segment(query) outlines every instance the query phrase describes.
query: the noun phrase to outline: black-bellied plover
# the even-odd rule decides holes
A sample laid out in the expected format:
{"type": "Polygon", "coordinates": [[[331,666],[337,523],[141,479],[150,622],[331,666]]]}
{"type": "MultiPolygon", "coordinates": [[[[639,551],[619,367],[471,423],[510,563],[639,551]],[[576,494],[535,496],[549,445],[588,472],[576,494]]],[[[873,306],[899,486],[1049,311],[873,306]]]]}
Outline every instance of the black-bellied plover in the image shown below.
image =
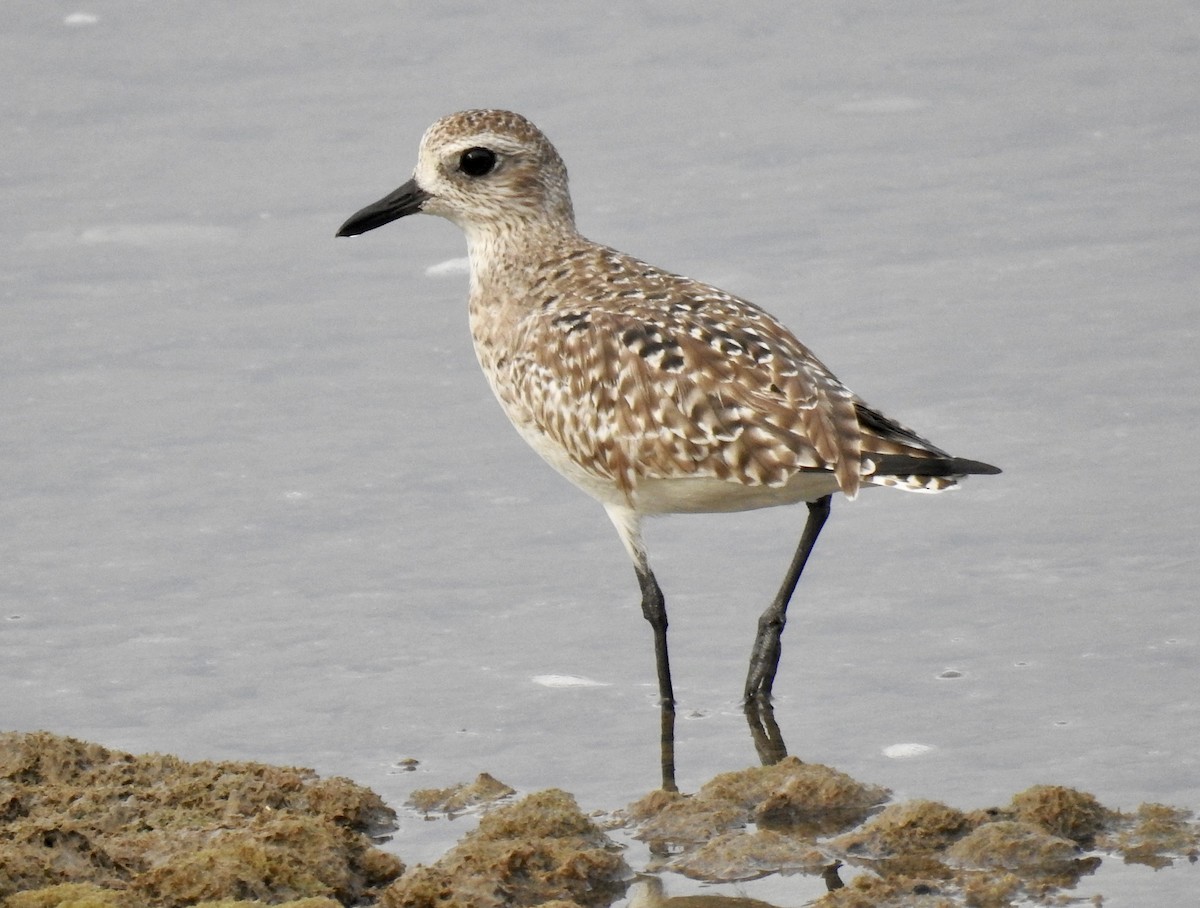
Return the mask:
{"type": "Polygon", "coordinates": [[[336,235],[358,235],[410,214],[435,214],[456,223],[466,234],[470,264],[469,317],[476,353],[495,395],[519,433],[548,463],[604,506],[634,564],[642,595],[642,612],[653,628],[660,699],[666,707],[675,703],[667,654],[665,602],[648,560],[639,525],[646,515],[735,511],[806,502],[809,517],[780,591],[760,618],[744,692],[747,703],[770,701],[788,603],[838,490],[852,499],[863,486],[887,486],[910,491],[942,492],[966,475],[999,473],[992,465],[951,456],[859,399],[775,318],[753,304],[696,280],[665,271],[584,238],[576,229],[564,162],[544,134],[518,113],[473,109],[434,122],[422,139],[414,176],[396,191],[350,217],[336,235]]]}

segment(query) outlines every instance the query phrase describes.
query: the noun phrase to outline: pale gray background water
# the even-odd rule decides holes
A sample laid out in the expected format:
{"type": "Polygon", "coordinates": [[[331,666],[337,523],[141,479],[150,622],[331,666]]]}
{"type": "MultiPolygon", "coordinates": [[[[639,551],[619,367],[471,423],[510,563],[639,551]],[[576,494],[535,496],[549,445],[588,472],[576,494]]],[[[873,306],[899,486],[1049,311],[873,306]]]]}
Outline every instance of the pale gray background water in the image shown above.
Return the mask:
{"type": "MultiPolygon", "coordinates": [[[[1113,806],[1200,804],[1200,701],[1196,686],[1199,499],[1192,460],[1200,439],[1197,290],[1200,273],[1200,12],[1194,3],[741,3],[509,4],[5,2],[0,40],[0,181],[0,728],[52,730],[135,751],[296,763],[359,780],[399,806],[413,787],[451,784],[485,770],[524,790],[560,785],[590,808],[616,808],[658,782],[651,647],[628,561],[601,510],[530,455],[492,401],[469,348],[463,274],[425,271],[465,252],[455,228],[429,218],[404,221],[355,241],[332,239],[343,218],[408,178],[420,133],[436,116],[468,106],[512,106],[541,124],[568,160],[581,227],[590,236],[749,297],[779,315],[865,398],[959,454],[995,462],[1007,471],[938,498],[876,491],[836,508],[794,606],[778,688],[778,717],[793,753],[914,796],[982,807],[1036,782],[1077,785],[1113,806]],[[608,686],[556,689],[534,677],[574,674],[608,686]],[[883,748],[909,742],[933,747],[924,757],[888,758],[883,748]],[[419,773],[397,772],[402,757],[420,759],[419,773]]],[[[804,517],[803,509],[656,522],[648,536],[673,619],[682,788],[754,761],[737,702],[755,617],[777,584],[804,517]]],[[[1148,892],[1193,892],[1195,869],[1083,881],[1133,905],[1148,892]]],[[[403,817],[394,848],[408,860],[431,860],[466,827],[403,817]]],[[[772,895],[794,905],[816,892],[793,880],[772,895]]]]}

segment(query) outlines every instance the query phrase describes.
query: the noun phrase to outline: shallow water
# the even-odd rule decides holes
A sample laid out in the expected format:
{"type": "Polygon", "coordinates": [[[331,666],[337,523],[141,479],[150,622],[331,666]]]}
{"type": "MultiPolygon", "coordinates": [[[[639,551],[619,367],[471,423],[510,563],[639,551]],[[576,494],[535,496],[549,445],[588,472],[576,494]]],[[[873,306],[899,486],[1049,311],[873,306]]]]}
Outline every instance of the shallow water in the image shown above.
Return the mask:
{"type": "MultiPolygon", "coordinates": [[[[438,265],[463,254],[456,229],[432,219],[410,219],[356,241],[332,240],[343,218],[407,178],[421,131],[438,115],[467,106],[509,106],[530,115],[556,142],[570,166],[580,226],[590,236],[742,294],[775,312],[865,398],[954,452],[1005,468],[937,498],[880,491],[837,503],[793,607],[777,689],[777,715],[791,752],[896,790],[965,808],[1000,803],[1034,782],[1079,786],[1110,806],[1200,805],[1200,704],[1195,693],[1198,499],[1186,472],[1200,398],[1195,307],[1200,227],[1200,18],[1187,4],[1057,6],[807,4],[787,12],[752,2],[733,11],[612,3],[518,12],[479,5],[208,4],[203,11],[115,0],[70,8],[14,1],[0,46],[6,138],[0,149],[8,215],[0,224],[0,476],[0,727],[54,730],[124,749],[296,763],[355,778],[398,806],[413,788],[449,785],[485,770],[521,790],[563,786],[589,808],[618,808],[657,784],[657,723],[650,644],[628,562],[601,511],[531,456],[489,397],[466,335],[463,274],[438,265]],[[541,675],[577,675],[597,686],[545,686],[541,675]],[[884,755],[901,743],[928,746],[918,757],[884,755]]],[[[771,596],[803,522],[803,508],[749,514],[665,519],[648,527],[653,563],[668,598],[679,709],[677,756],[682,789],[756,759],[737,700],[757,613],[771,596]]],[[[1194,869],[1096,881],[1115,906],[1195,890],[1194,869]]],[[[432,823],[405,816],[394,845],[406,860],[430,860],[461,834],[463,821],[432,823]]],[[[798,905],[808,884],[786,879],[767,898],[798,905]]]]}

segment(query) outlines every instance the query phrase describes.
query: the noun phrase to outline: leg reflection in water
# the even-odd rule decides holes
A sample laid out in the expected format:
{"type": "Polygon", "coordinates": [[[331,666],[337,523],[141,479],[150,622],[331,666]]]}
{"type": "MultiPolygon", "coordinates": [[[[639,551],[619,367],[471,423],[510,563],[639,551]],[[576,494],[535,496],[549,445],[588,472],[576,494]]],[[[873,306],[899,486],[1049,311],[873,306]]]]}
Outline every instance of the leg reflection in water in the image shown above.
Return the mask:
{"type": "MultiPolygon", "coordinates": [[[[754,698],[744,702],[744,711],[758,758],[763,766],[775,765],[788,755],[786,746],[769,701],[754,698]]],[[[675,710],[674,704],[665,700],[660,702],[660,747],[662,782],[662,791],[677,792],[674,749],[675,710]]]]}

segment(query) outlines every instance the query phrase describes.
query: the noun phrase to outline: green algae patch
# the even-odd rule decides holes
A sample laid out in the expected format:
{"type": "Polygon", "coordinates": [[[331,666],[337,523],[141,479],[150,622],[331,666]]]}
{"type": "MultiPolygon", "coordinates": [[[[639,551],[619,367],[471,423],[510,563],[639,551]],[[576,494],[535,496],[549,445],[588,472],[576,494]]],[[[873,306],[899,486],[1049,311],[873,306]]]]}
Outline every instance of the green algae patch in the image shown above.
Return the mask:
{"type": "Polygon", "coordinates": [[[321,780],[312,770],[244,762],[190,762],[162,754],[136,756],[65,737],[41,733],[0,733],[0,890],[4,908],[38,908],[41,904],[82,908],[118,903],[123,908],[152,908],[234,900],[277,903],[316,898],[349,905],[368,899],[403,872],[401,861],[375,848],[370,838],[394,823],[394,814],[377,795],[344,779],[321,780]],[[104,893],[120,893],[115,902],[104,893]]]}
{"type": "Polygon", "coordinates": [[[623,893],[631,872],[616,846],[593,821],[583,814],[570,794],[551,789],[531,794],[517,802],[498,807],[483,816],[477,829],[468,834],[437,863],[412,869],[380,895],[379,908],[489,908],[533,906],[558,901],[583,907],[608,905],[623,893]]]}

